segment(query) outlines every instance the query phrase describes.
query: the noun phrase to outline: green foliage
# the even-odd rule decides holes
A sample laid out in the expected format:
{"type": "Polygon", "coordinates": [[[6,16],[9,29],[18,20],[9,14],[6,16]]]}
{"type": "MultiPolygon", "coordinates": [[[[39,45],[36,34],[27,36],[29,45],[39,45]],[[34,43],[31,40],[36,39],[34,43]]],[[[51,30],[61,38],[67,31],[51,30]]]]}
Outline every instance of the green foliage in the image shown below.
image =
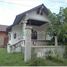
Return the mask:
{"type": "Polygon", "coordinates": [[[27,63],[28,66],[45,66],[46,65],[45,62],[46,62],[45,59],[41,58],[34,58],[36,59],[32,59],[29,61],[27,63]]]}
{"type": "Polygon", "coordinates": [[[63,60],[57,57],[48,56],[47,59],[51,60],[51,61],[59,63],[63,63],[63,60]]]}
{"type": "Polygon", "coordinates": [[[63,10],[65,18],[64,21],[65,22],[67,23],[67,8],[66,8],[64,9],[63,10]]]}
{"type": "Polygon", "coordinates": [[[18,65],[22,66],[20,65],[25,65],[24,61],[23,54],[19,53],[7,53],[6,48],[0,48],[0,66],[20,66],[18,65]]]}
{"type": "Polygon", "coordinates": [[[62,43],[62,44],[67,42],[67,8],[60,8],[60,10],[58,14],[52,13],[49,11],[49,15],[48,16],[50,20],[50,25],[49,23],[48,31],[49,35],[54,36],[58,36],[58,41],[62,43]]]}
{"type": "Polygon", "coordinates": [[[67,46],[65,46],[65,49],[64,58],[67,58],[67,46]]]}
{"type": "Polygon", "coordinates": [[[61,31],[59,30],[63,27],[61,27],[59,15],[58,15],[54,13],[50,13],[49,16],[48,16],[51,22],[50,23],[48,29],[49,34],[53,36],[57,35],[58,36],[59,35],[61,31]]]}

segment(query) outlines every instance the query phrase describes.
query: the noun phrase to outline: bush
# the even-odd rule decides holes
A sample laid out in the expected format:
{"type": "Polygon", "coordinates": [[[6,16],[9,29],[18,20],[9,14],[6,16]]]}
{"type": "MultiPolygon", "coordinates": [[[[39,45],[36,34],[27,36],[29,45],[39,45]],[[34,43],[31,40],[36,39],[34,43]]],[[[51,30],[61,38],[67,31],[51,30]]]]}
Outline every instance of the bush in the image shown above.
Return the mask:
{"type": "Polygon", "coordinates": [[[67,58],[67,46],[65,46],[65,49],[64,58],[67,58]]]}
{"type": "Polygon", "coordinates": [[[29,61],[27,63],[28,66],[45,66],[46,64],[45,63],[45,59],[41,58],[34,58],[36,59],[32,59],[29,61]]]}
{"type": "Polygon", "coordinates": [[[61,58],[57,57],[47,56],[49,57],[45,58],[58,63],[63,63],[63,60],[61,58]]]}

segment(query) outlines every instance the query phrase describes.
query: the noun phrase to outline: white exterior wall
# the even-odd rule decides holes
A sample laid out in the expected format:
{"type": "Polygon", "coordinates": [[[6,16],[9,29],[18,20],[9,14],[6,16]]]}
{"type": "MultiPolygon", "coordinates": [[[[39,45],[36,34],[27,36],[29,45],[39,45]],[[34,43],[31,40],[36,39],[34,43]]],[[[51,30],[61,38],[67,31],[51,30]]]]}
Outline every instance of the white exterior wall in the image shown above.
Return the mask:
{"type": "MultiPolygon", "coordinates": [[[[18,42],[22,39],[22,25],[20,24],[13,26],[11,32],[8,33],[12,36],[11,37],[9,40],[8,44],[13,45],[18,42]],[[16,32],[16,38],[14,40],[14,35],[16,32]]],[[[7,51],[10,52],[8,51],[12,52],[21,52],[21,45],[20,47],[21,43],[16,44],[19,45],[15,48],[16,47],[9,48],[11,49],[7,51]]],[[[9,46],[8,45],[8,47],[9,47],[9,46]]]]}
{"type": "Polygon", "coordinates": [[[54,56],[59,55],[57,56],[63,57],[64,51],[65,51],[65,47],[61,46],[56,46],[58,47],[52,46],[38,46],[34,47],[31,48],[34,48],[34,53],[36,53],[37,57],[41,57],[48,56],[48,55],[51,50],[51,55],[54,56]]]}
{"type": "Polygon", "coordinates": [[[11,39],[9,41],[10,44],[14,44],[19,41],[22,37],[22,25],[15,25],[14,27],[13,25],[11,32],[10,31],[11,39]],[[14,35],[16,32],[16,39],[14,39],[14,35]]]}
{"type": "Polygon", "coordinates": [[[26,16],[27,14],[26,19],[33,19],[43,21],[49,22],[48,18],[44,12],[43,15],[37,14],[37,11],[33,11],[28,13],[27,12],[26,16]]]}

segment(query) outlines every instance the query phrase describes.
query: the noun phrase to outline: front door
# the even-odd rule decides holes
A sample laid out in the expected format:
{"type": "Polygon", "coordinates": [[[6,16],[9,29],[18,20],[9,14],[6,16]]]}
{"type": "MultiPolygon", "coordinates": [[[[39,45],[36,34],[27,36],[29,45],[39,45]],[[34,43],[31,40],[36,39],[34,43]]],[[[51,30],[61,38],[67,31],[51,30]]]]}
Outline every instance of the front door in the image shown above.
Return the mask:
{"type": "Polygon", "coordinates": [[[36,31],[32,29],[31,39],[37,39],[37,31],[36,31]]]}

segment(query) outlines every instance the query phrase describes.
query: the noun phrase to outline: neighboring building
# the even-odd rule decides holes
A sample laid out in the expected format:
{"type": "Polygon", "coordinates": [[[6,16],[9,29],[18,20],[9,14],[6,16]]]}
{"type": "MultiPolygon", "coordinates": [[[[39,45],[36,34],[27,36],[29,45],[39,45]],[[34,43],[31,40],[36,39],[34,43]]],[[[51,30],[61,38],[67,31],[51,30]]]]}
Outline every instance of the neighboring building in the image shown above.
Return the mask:
{"type": "MultiPolygon", "coordinates": [[[[47,47],[47,42],[52,39],[51,38],[47,33],[47,30],[49,22],[48,17],[48,10],[43,4],[41,5],[40,5],[32,9],[18,15],[16,17],[13,24],[9,27],[7,28],[9,39],[7,46],[7,50],[9,53],[12,52],[18,52],[23,51],[24,55],[25,55],[24,58],[25,61],[31,58],[31,49],[34,48],[35,48],[35,52],[36,52],[38,57],[41,56],[46,55],[45,52],[50,50],[55,51],[55,46],[52,47],[48,46],[47,47]]],[[[59,53],[63,52],[61,50],[62,48],[58,50],[59,53]]]]}
{"type": "Polygon", "coordinates": [[[6,30],[8,26],[4,25],[0,25],[0,47],[6,47],[8,40],[8,36],[6,30]]]}

